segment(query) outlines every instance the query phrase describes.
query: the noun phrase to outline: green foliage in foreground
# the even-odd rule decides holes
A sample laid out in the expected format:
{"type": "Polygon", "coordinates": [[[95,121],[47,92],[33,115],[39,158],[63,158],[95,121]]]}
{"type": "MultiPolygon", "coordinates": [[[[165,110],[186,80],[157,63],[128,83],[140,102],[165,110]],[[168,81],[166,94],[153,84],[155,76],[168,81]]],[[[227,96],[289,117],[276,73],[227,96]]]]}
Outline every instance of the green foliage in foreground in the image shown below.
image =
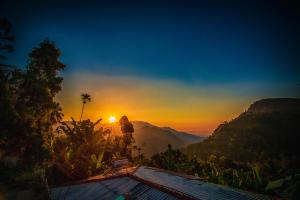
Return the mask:
{"type": "Polygon", "coordinates": [[[273,189],[265,188],[270,182],[282,177],[282,172],[289,171],[284,168],[287,161],[283,160],[259,162],[252,163],[246,162],[240,162],[234,161],[223,156],[219,157],[211,154],[207,160],[200,160],[195,157],[191,158],[189,157],[179,149],[173,149],[169,144],[168,151],[154,155],[149,162],[148,165],[155,167],[182,173],[188,174],[199,177],[200,180],[229,186],[256,192],[277,195],[283,195],[286,190],[291,190],[292,186],[294,193],[299,192],[298,187],[299,182],[295,181],[293,177],[294,184],[289,181],[289,183],[273,189]]]}
{"type": "Polygon", "coordinates": [[[299,182],[295,175],[300,173],[300,156],[298,148],[299,141],[297,136],[300,122],[300,99],[281,98],[283,99],[268,99],[260,100],[251,105],[249,109],[236,118],[229,122],[225,122],[218,127],[210,137],[199,143],[191,144],[182,150],[191,158],[197,157],[201,170],[187,172],[191,174],[195,173],[205,180],[259,192],[278,193],[282,196],[285,191],[284,187],[289,191],[299,192],[299,182]],[[232,164],[229,167],[222,164],[224,160],[232,164]],[[284,177],[294,177],[287,181],[284,177]]]}
{"type": "MultiPolygon", "coordinates": [[[[100,126],[101,119],[100,119],[94,123],[90,120],[76,121],[73,118],[71,122],[62,122],[60,126],[57,127],[57,133],[53,143],[52,159],[49,166],[47,176],[50,184],[55,185],[66,182],[85,178],[103,173],[106,169],[110,168],[113,160],[128,157],[126,158],[131,158],[132,142],[128,143],[127,135],[121,136],[111,137],[111,130],[100,126]],[[126,151],[126,149],[130,149],[130,151],[126,151]]],[[[129,124],[128,118],[126,117],[129,124]]]]}
{"type": "Polygon", "coordinates": [[[64,122],[57,128],[58,136],[54,138],[51,166],[49,172],[53,174],[47,176],[51,177],[51,182],[57,184],[61,179],[66,178],[70,180],[75,180],[88,177],[104,169],[103,160],[103,156],[107,148],[107,140],[104,138],[111,132],[108,130],[104,130],[103,128],[95,129],[95,126],[102,120],[100,119],[94,123],[89,120],[78,122],[73,119],[70,124],[64,122]],[[54,173],[58,172],[63,175],[59,177],[54,173]]]}

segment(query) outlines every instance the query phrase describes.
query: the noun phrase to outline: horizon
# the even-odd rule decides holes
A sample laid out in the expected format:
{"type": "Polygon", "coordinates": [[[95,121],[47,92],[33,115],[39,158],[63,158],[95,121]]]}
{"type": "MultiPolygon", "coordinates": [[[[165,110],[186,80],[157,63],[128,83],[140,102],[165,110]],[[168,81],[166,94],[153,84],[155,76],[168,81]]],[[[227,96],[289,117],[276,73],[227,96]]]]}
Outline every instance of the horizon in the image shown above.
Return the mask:
{"type": "Polygon", "coordinates": [[[269,4],[265,2],[233,2],[225,5],[221,1],[190,3],[185,4],[178,2],[171,3],[165,2],[161,3],[145,1],[111,2],[90,2],[92,3],[75,2],[71,4],[66,1],[38,2],[27,2],[9,1],[1,7],[1,17],[6,17],[13,25],[12,31],[16,36],[16,51],[9,55],[7,61],[21,67],[25,67],[28,53],[45,38],[51,39],[62,52],[61,61],[67,65],[62,74],[64,80],[62,90],[57,99],[61,104],[65,113],[64,120],[68,120],[72,117],[79,118],[81,109],[80,94],[87,92],[92,96],[92,101],[88,103],[83,118],[94,120],[101,118],[105,121],[112,115],[119,119],[123,115],[127,115],[130,120],[141,120],[160,126],[168,126],[180,131],[210,134],[221,123],[235,118],[255,101],[265,98],[288,97],[299,98],[300,80],[299,57],[300,51],[300,32],[298,7],[280,2],[269,4]]]}

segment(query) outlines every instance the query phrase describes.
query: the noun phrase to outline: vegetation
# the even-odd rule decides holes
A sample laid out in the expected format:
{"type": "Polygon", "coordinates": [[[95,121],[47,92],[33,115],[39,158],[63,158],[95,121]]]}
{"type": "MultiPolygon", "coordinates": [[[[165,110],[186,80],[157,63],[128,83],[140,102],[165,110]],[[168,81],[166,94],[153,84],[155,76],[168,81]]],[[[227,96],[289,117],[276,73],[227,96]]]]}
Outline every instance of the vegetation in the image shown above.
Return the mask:
{"type": "MultiPolygon", "coordinates": [[[[299,151],[297,151],[297,146],[298,140],[295,140],[296,131],[300,122],[300,113],[295,106],[293,111],[287,111],[283,110],[280,112],[254,113],[250,110],[242,114],[237,118],[229,122],[226,122],[220,125],[208,139],[200,143],[192,144],[186,148],[186,152],[190,155],[196,155],[203,159],[207,159],[211,153],[220,156],[225,156],[231,159],[239,161],[259,161],[271,159],[286,158],[290,160],[295,160],[299,155],[299,151]]],[[[298,103],[300,106],[300,99],[298,103]]]]}
{"type": "Polygon", "coordinates": [[[134,140],[132,134],[134,131],[134,129],[132,123],[128,120],[127,116],[122,116],[119,122],[121,127],[121,130],[123,134],[123,142],[124,146],[123,150],[122,155],[129,155],[126,157],[130,160],[132,160],[131,155],[131,149],[128,149],[128,146],[131,145],[134,140]]]}
{"type": "Polygon", "coordinates": [[[150,161],[146,161],[146,164],[155,167],[195,176],[199,177],[200,180],[230,186],[246,190],[260,193],[276,195],[277,196],[287,197],[287,199],[298,199],[299,195],[299,188],[300,184],[299,179],[299,175],[295,174],[283,175],[289,173],[280,173],[288,171],[282,160],[268,160],[264,162],[240,162],[229,159],[224,156],[219,157],[211,154],[206,160],[201,160],[196,157],[190,157],[178,149],[174,149],[169,145],[168,150],[162,153],[157,154],[151,157],[150,161]],[[277,184],[279,180],[280,184],[277,184]]]}
{"type": "MultiPolygon", "coordinates": [[[[85,178],[102,173],[111,166],[112,161],[117,159],[126,158],[138,165],[147,165],[197,176],[202,180],[258,192],[274,194],[296,199],[299,194],[299,155],[295,136],[300,120],[299,100],[289,100],[288,105],[293,104],[293,110],[280,100],[279,102],[272,100],[271,107],[266,107],[266,101],[258,102],[251,106],[249,110],[230,122],[226,122],[220,125],[209,138],[200,143],[193,144],[184,149],[174,149],[169,145],[167,151],[153,155],[150,160],[141,153],[141,148],[135,145],[133,135],[134,129],[133,125],[125,115],[119,121],[122,136],[111,136],[111,131],[100,125],[101,119],[94,122],[88,119],[82,120],[85,104],[91,101],[91,95],[82,93],[82,109],[79,121],[62,122],[63,113],[61,106],[55,99],[60,90],[63,79],[58,73],[66,67],[59,59],[61,53],[54,43],[46,39],[28,55],[28,63],[25,70],[13,68],[6,64],[0,64],[0,122],[0,181],[10,188],[34,189],[37,193],[42,194],[38,198],[43,199],[47,198],[48,184],[54,185],[85,178]]],[[[13,47],[10,43],[15,38],[10,34],[11,26],[6,20],[0,20],[0,46],[1,54],[12,51],[13,47]]],[[[155,130],[154,126],[147,129],[155,130]]],[[[4,55],[0,57],[2,63],[4,55]]],[[[176,140],[181,141],[173,135],[176,140]]]]}
{"type": "Polygon", "coordinates": [[[52,175],[48,177],[53,177],[53,180],[49,181],[56,184],[67,180],[75,180],[85,178],[103,170],[104,166],[103,161],[103,157],[105,150],[105,142],[106,144],[105,136],[110,132],[101,128],[95,131],[95,126],[102,120],[100,119],[94,123],[89,120],[85,120],[80,122],[76,122],[73,118],[70,126],[68,123],[64,122],[57,128],[59,136],[55,138],[53,147],[54,146],[52,154],[52,165],[51,167],[52,175]],[[55,175],[59,172],[60,176],[55,175]],[[57,180],[58,177],[61,180],[57,180]]]}
{"type": "Polygon", "coordinates": [[[212,135],[202,142],[190,145],[182,150],[174,150],[169,145],[169,149],[163,153],[157,154],[151,158],[150,165],[157,167],[198,176],[202,180],[231,186],[262,193],[276,194],[282,196],[288,193],[290,198],[296,198],[292,195],[299,195],[299,171],[300,167],[299,156],[297,149],[298,140],[295,139],[297,127],[300,122],[300,100],[296,99],[271,99],[256,102],[244,113],[232,121],[223,123],[216,129],[212,135]]]}
{"type": "Polygon", "coordinates": [[[14,51],[14,47],[12,44],[15,38],[11,33],[12,26],[8,20],[4,19],[0,19],[0,53],[1,51],[0,58],[0,63],[1,73],[3,73],[7,71],[6,67],[7,68],[11,67],[12,66],[4,63],[4,62],[6,59],[5,53],[9,53],[14,51]]]}
{"type": "MultiPolygon", "coordinates": [[[[55,101],[55,97],[60,90],[63,79],[59,76],[59,72],[66,67],[59,59],[61,53],[56,47],[54,43],[46,39],[40,43],[38,47],[34,48],[28,57],[28,63],[25,70],[14,68],[8,68],[6,64],[1,64],[0,73],[0,86],[1,90],[0,97],[1,122],[0,127],[0,180],[11,190],[16,187],[22,189],[36,190],[40,193],[47,194],[48,183],[53,184],[58,184],[69,181],[76,180],[103,172],[111,163],[112,159],[119,159],[125,157],[131,158],[131,150],[133,141],[132,134],[134,130],[132,125],[126,116],[123,116],[120,121],[124,137],[119,137],[111,138],[109,130],[97,125],[100,123],[101,119],[94,123],[89,120],[81,120],[83,113],[85,104],[91,100],[90,94],[82,94],[82,111],[79,122],[72,119],[72,123],[62,122],[63,113],[60,104],[55,101]]],[[[1,29],[1,40],[5,40],[1,45],[1,50],[9,51],[13,48],[8,44],[4,42],[13,40],[13,36],[10,36],[10,24],[6,21],[0,21],[1,29]]],[[[44,199],[43,194],[40,198],[44,199]]],[[[4,59],[5,55],[0,57],[4,59]]]]}
{"type": "Polygon", "coordinates": [[[200,160],[195,157],[190,158],[184,153],[178,149],[173,149],[169,146],[168,150],[162,153],[153,156],[150,161],[150,165],[156,167],[174,171],[188,174],[199,177],[201,180],[235,187],[254,191],[259,192],[264,192],[264,185],[267,182],[262,181],[261,171],[260,165],[256,164],[242,163],[236,162],[225,157],[219,157],[212,155],[206,160],[200,160]]]}
{"type": "Polygon", "coordinates": [[[81,94],[82,106],[82,107],[80,118],[80,122],[81,120],[83,115],[84,107],[87,102],[91,102],[91,96],[89,94],[85,93],[83,94],[81,94]]]}
{"type": "Polygon", "coordinates": [[[214,132],[211,136],[202,142],[190,145],[184,150],[189,156],[196,156],[200,159],[205,160],[209,159],[210,155],[215,155],[218,157],[225,157],[236,162],[243,163],[249,163],[253,166],[259,166],[264,177],[265,183],[274,180],[287,176],[299,174],[300,164],[298,146],[299,141],[295,138],[297,133],[298,125],[300,122],[300,100],[294,99],[271,99],[269,100],[262,100],[255,103],[244,113],[232,121],[221,124],[214,132]]]}
{"type": "MultiPolygon", "coordinates": [[[[53,125],[59,122],[62,118],[62,110],[59,104],[54,99],[56,95],[61,89],[62,78],[58,76],[59,71],[63,69],[65,65],[59,61],[60,51],[55,47],[54,43],[48,40],[43,40],[38,47],[34,48],[28,57],[28,63],[25,70],[12,68],[5,64],[1,65],[0,74],[1,78],[0,83],[1,92],[0,99],[0,108],[1,112],[0,119],[0,136],[1,180],[5,180],[8,184],[18,185],[21,183],[27,183],[22,186],[29,187],[32,185],[45,186],[40,184],[45,182],[45,170],[49,164],[50,157],[50,153],[53,147],[53,125]]],[[[6,23],[7,26],[2,33],[6,34],[7,37],[2,35],[1,39],[13,39],[9,35],[10,28],[6,23]]],[[[9,46],[5,45],[3,49],[7,50],[9,46]]]]}

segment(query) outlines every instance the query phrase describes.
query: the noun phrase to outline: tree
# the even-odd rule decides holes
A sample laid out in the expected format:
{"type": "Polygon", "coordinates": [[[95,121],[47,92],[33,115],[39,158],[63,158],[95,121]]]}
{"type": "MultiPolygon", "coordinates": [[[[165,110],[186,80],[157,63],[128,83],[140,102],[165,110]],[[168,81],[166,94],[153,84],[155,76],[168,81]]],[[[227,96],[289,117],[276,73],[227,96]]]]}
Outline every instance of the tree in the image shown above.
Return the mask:
{"type": "Polygon", "coordinates": [[[8,135],[7,132],[7,124],[10,119],[14,114],[12,102],[13,98],[12,99],[11,84],[9,79],[11,74],[7,73],[7,68],[9,65],[3,63],[3,62],[6,58],[5,53],[13,51],[13,47],[11,43],[14,39],[14,35],[13,37],[10,32],[12,27],[8,20],[4,19],[0,19],[0,92],[0,109],[1,113],[0,118],[1,123],[0,124],[0,156],[1,154],[1,149],[3,152],[3,149],[4,143],[8,135]]]}
{"type": "Polygon", "coordinates": [[[91,102],[91,96],[89,94],[85,93],[83,93],[82,95],[81,93],[82,107],[80,118],[80,122],[81,120],[83,115],[84,107],[87,102],[91,102]]]}
{"type": "Polygon", "coordinates": [[[123,142],[124,144],[123,155],[126,155],[130,160],[131,158],[131,152],[128,152],[128,147],[134,140],[132,134],[134,131],[133,124],[128,120],[127,116],[122,116],[120,120],[119,121],[121,128],[121,130],[123,134],[123,142]]]}
{"type": "Polygon", "coordinates": [[[51,169],[55,169],[60,172],[49,175],[48,177],[52,180],[57,182],[59,180],[64,182],[63,178],[67,178],[67,180],[74,180],[88,177],[104,169],[105,157],[104,159],[107,149],[106,145],[107,141],[106,136],[110,133],[110,129],[104,129],[103,127],[95,128],[100,123],[102,119],[98,120],[94,123],[89,120],[84,120],[80,122],[75,121],[72,117],[72,123],[62,122],[61,124],[57,129],[59,136],[55,138],[54,144],[53,165],[51,169]],[[57,174],[62,174],[62,177],[58,177],[57,174]]]}
{"type": "Polygon", "coordinates": [[[1,147],[6,150],[4,154],[16,156],[22,162],[24,166],[31,166],[37,164],[41,164],[49,155],[49,151],[52,148],[53,134],[52,126],[62,119],[62,110],[59,104],[54,101],[55,96],[61,89],[62,77],[58,76],[59,71],[64,69],[65,65],[59,61],[60,51],[56,48],[54,43],[46,39],[40,43],[38,47],[33,49],[29,56],[28,64],[25,71],[18,70],[14,70],[8,80],[8,91],[10,91],[10,99],[4,111],[5,115],[1,117],[1,121],[4,122],[1,126],[1,132],[5,134],[1,141],[1,147]]]}
{"type": "MultiPolygon", "coordinates": [[[[15,38],[11,33],[12,26],[8,20],[4,19],[0,19],[0,52],[7,52],[9,53],[15,50],[11,42],[13,42],[15,38]]],[[[6,70],[4,69],[11,66],[3,63],[2,63],[6,58],[6,56],[1,54],[0,55],[0,70],[6,70]]]]}

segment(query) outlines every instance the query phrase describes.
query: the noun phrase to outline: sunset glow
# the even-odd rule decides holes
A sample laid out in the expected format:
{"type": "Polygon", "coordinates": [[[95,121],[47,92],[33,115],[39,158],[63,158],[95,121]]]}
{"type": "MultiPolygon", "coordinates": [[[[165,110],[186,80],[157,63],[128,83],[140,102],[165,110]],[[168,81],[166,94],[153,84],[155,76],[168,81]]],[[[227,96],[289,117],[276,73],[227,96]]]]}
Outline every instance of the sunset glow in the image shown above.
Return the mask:
{"type": "MultiPolygon", "coordinates": [[[[165,80],[155,80],[139,78],[131,76],[106,76],[94,73],[80,72],[64,76],[64,83],[62,91],[57,98],[62,105],[65,114],[64,119],[68,120],[72,117],[80,116],[81,108],[81,103],[78,97],[81,91],[85,91],[93,97],[93,100],[87,104],[84,113],[84,117],[94,120],[101,118],[105,119],[103,123],[110,123],[110,117],[113,116],[117,119],[122,115],[126,115],[132,120],[145,121],[160,126],[168,126],[176,129],[193,133],[210,134],[218,125],[226,120],[230,120],[246,109],[250,103],[259,98],[263,98],[264,94],[258,90],[266,90],[264,86],[259,84],[246,84],[232,85],[228,84],[218,85],[210,85],[190,86],[179,81],[165,80]],[[258,93],[256,95],[250,92],[254,90],[258,93]]],[[[270,94],[276,96],[276,91],[271,90],[270,94]]]]}
{"type": "Polygon", "coordinates": [[[114,116],[110,116],[109,119],[110,124],[111,123],[115,123],[116,121],[116,117],[114,116]]]}
{"type": "MultiPolygon", "coordinates": [[[[159,7],[157,15],[153,15],[154,7],[142,6],[137,10],[134,6],[118,10],[112,9],[114,6],[100,6],[103,11],[92,7],[92,11],[86,12],[90,9],[85,9],[76,17],[84,22],[79,32],[74,24],[76,16],[66,15],[62,21],[60,16],[53,17],[48,11],[41,13],[45,22],[38,20],[34,21],[24,18],[26,32],[16,38],[26,38],[16,53],[16,61],[25,60],[30,47],[34,47],[38,40],[28,33],[34,30],[36,36],[41,39],[47,37],[55,41],[63,53],[61,59],[67,66],[61,74],[63,78],[62,91],[58,94],[57,101],[63,106],[64,120],[69,120],[73,117],[79,119],[81,112],[82,104],[79,95],[84,92],[91,95],[92,101],[85,105],[83,119],[97,120],[102,117],[104,123],[109,123],[109,117],[113,115],[118,119],[125,114],[132,120],[145,121],[160,126],[167,126],[183,131],[202,134],[210,134],[222,122],[231,120],[245,110],[253,102],[259,99],[274,97],[299,97],[299,71],[298,46],[294,41],[298,41],[298,26],[294,29],[285,27],[292,23],[299,24],[295,17],[282,23],[276,30],[277,23],[270,23],[275,18],[272,14],[261,13],[252,20],[259,19],[260,14],[268,17],[265,22],[259,21],[261,27],[251,26],[255,23],[234,16],[240,16],[239,9],[228,10],[228,15],[218,10],[207,11],[205,6],[200,6],[186,15],[180,16],[175,15],[181,7],[176,8],[176,13],[159,7]],[[274,31],[274,35],[268,39],[270,31],[274,31]],[[144,17],[136,18],[135,14],[139,16],[142,12],[144,17]],[[231,23],[225,24],[226,16],[231,23]],[[74,49],[74,41],[79,41],[74,49]],[[281,36],[287,34],[285,38],[281,36]]],[[[22,62],[15,65],[22,66],[22,62]]]]}
{"type": "Polygon", "coordinates": [[[150,1],[115,1],[12,0],[0,2],[0,178],[0,200],[12,197],[16,199],[49,199],[53,200],[68,199],[145,199],[153,200],[168,199],[227,199],[231,197],[247,199],[299,199],[300,185],[298,176],[300,171],[299,135],[300,113],[300,5],[295,1],[150,1]]]}

